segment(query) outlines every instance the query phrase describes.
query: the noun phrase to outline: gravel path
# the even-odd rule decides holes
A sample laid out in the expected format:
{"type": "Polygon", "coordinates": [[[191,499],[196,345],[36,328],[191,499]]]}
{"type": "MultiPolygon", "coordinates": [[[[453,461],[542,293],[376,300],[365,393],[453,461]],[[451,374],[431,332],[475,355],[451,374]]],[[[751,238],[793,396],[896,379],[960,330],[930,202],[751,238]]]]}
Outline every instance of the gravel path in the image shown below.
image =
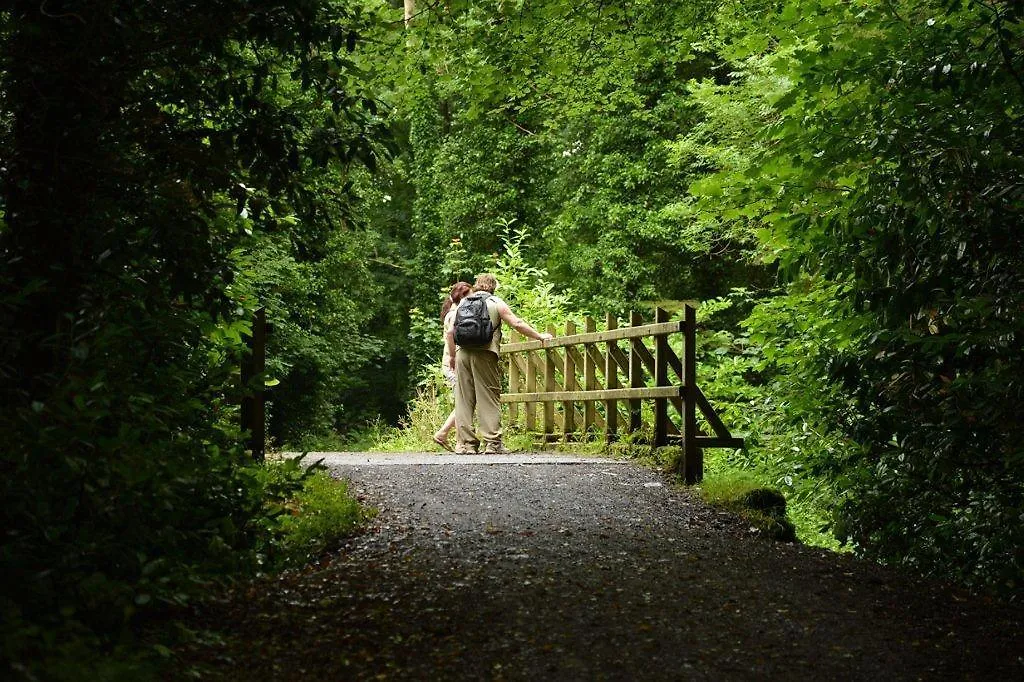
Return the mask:
{"type": "Polygon", "coordinates": [[[203,613],[199,624],[231,632],[223,644],[192,655],[215,679],[252,680],[478,679],[483,680],[560,680],[901,679],[998,680],[1024,679],[1024,642],[1018,610],[933,585],[918,583],[852,557],[761,539],[731,516],[704,506],[692,491],[675,486],[658,473],[629,464],[595,460],[569,464],[371,464],[338,455],[326,461],[336,476],[352,479],[356,493],[381,512],[368,531],[321,565],[243,587],[203,613]]]}

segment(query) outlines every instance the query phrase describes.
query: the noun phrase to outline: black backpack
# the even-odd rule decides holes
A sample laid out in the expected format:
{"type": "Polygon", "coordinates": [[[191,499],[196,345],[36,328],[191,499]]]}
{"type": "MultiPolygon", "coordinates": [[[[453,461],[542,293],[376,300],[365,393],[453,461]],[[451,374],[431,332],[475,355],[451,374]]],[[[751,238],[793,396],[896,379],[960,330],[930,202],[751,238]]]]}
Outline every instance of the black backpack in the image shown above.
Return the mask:
{"type": "Polygon", "coordinates": [[[487,305],[487,301],[492,295],[486,292],[476,292],[463,299],[457,309],[453,327],[455,341],[457,345],[465,347],[478,347],[490,344],[494,331],[494,326],[491,320],[487,305]]]}

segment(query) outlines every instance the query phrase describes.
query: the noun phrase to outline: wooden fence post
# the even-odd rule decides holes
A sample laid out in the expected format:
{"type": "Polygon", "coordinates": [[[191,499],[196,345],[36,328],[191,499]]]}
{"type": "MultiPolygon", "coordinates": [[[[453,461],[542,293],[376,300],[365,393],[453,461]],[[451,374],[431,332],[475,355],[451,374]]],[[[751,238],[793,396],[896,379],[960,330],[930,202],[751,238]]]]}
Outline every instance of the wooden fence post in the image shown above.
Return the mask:
{"type": "MultiPolygon", "coordinates": [[[[545,348],[544,353],[545,362],[544,371],[544,392],[554,392],[557,387],[555,374],[556,368],[553,350],[545,348]]],[[[555,431],[555,402],[547,401],[543,403],[544,417],[544,436],[545,442],[548,442],[555,431]]],[[[553,326],[549,325],[548,331],[553,337],[555,331],[553,326]]]]}
{"type": "MultiPolygon", "coordinates": [[[[533,393],[537,392],[537,374],[533,351],[527,351],[523,353],[526,364],[526,373],[527,393],[533,393]]],[[[526,402],[524,408],[526,419],[526,427],[527,431],[532,433],[536,431],[536,403],[530,402],[526,402]]]]}
{"type": "MultiPolygon", "coordinates": [[[[520,392],[520,374],[516,360],[515,353],[509,353],[508,360],[509,392],[513,394],[520,392]]],[[[511,424],[517,424],[519,416],[519,403],[509,403],[509,420],[511,424]]],[[[515,343],[518,339],[518,333],[514,330],[510,330],[509,343],[515,343]]]]}
{"type": "MultiPolygon", "coordinates": [[[[573,358],[573,347],[566,346],[564,354],[563,371],[564,391],[577,391],[575,364],[573,358]]],[[[563,407],[563,441],[568,442],[571,434],[575,432],[575,405],[573,401],[565,401],[563,407]]],[[[568,321],[565,326],[565,335],[571,336],[576,334],[576,327],[574,322],[568,321]]]]}
{"type": "Polygon", "coordinates": [[[685,308],[683,375],[683,395],[684,417],[683,429],[684,451],[683,455],[684,477],[685,483],[694,484],[701,481],[703,473],[702,450],[697,447],[696,410],[697,397],[696,376],[696,309],[688,303],[685,308]]]}
{"type": "Polygon", "coordinates": [[[249,385],[257,376],[263,381],[262,375],[265,370],[267,325],[265,307],[255,310],[252,327],[252,334],[247,343],[249,351],[241,366],[241,380],[244,392],[241,407],[241,425],[243,430],[250,432],[247,444],[255,461],[263,462],[265,458],[265,390],[262,385],[254,392],[249,385]]]}
{"type": "MultiPolygon", "coordinates": [[[[655,356],[654,371],[655,387],[669,386],[668,375],[668,352],[669,344],[667,335],[660,335],[655,338],[655,356]]],[[[668,409],[668,398],[656,398],[654,402],[654,419],[655,423],[654,438],[654,446],[659,447],[667,445],[669,424],[668,409]]],[[[655,323],[669,322],[669,313],[661,308],[656,308],[655,323]]]]}
{"type": "MultiPolygon", "coordinates": [[[[617,368],[612,350],[616,343],[614,340],[608,340],[605,358],[605,381],[607,389],[618,389],[618,384],[617,368]]],[[[606,441],[611,442],[617,438],[618,421],[617,400],[606,400],[606,441]]],[[[610,331],[617,328],[617,319],[610,313],[606,313],[606,330],[610,331]]]]}
{"type": "Polygon", "coordinates": [[[638,313],[631,313],[630,326],[619,328],[615,316],[606,314],[606,331],[597,332],[594,320],[587,319],[587,333],[578,334],[574,323],[566,323],[565,336],[544,342],[531,341],[509,344],[501,349],[514,366],[510,376],[511,393],[500,396],[503,403],[523,403],[527,411],[528,428],[547,442],[554,440],[557,432],[567,441],[583,423],[585,430],[604,428],[607,442],[615,440],[619,425],[627,423],[634,433],[642,427],[642,400],[653,400],[654,430],[652,441],[655,446],[663,446],[677,434],[681,437],[683,449],[677,471],[689,484],[700,482],[703,474],[703,449],[708,448],[740,448],[745,445],[743,437],[733,437],[697,384],[696,369],[696,308],[686,305],[683,322],[672,322],[666,310],[656,309],[654,322],[646,325],[638,313]],[[685,336],[682,360],[674,353],[668,337],[679,332],[685,336]],[[696,421],[698,408],[715,432],[713,437],[700,433],[696,421]],[[680,429],[669,417],[670,402],[683,417],[683,425],[680,429]],[[543,432],[537,429],[535,414],[537,403],[543,403],[543,432]],[[670,370],[679,376],[680,386],[669,381],[670,370]],[[603,366],[605,390],[596,374],[603,366]],[[627,355],[619,345],[624,340],[631,347],[627,355]],[[654,385],[646,385],[645,372],[651,375],[654,385]],[[653,351],[643,341],[654,337],[653,351]],[[628,387],[624,387],[620,372],[628,376],[628,387]],[[604,419],[599,411],[598,402],[604,402],[604,419]],[[624,403],[627,410],[618,411],[618,403],[624,403]],[[577,372],[582,366],[582,387],[577,372]],[[528,390],[522,391],[524,374],[528,390]],[[564,388],[559,386],[559,376],[563,377],[564,388]],[[517,354],[525,356],[526,365],[517,354]],[[582,402],[583,410],[575,409],[582,402]],[[537,391],[539,381],[544,387],[537,391]]]}
{"type": "MultiPolygon", "coordinates": [[[[590,353],[591,344],[585,344],[583,348],[584,368],[584,390],[590,391],[599,389],[596,379],[596,365],[590,353]]],[[[596,415],[595,402],[589,400],[584,403],[584,432],[588,438],[594,428],[596,421],[596,415]]],[[[585,320],[585,333],[596,333],[596,323],[594,319],[588,316],[585,320]]]]}
{"type": "MultiPolygon", "coordinates": [[[[628,365],[630,388],[644,388],[642,361],[636,345],[643,343],[640,337],[631,339],[628,365]]],[[[642,400],[632,398],[629,402],[629,432],[634,433],[642,428],[642,400]]],[[[644,325],[641,314],[635,311],[630,313],[630,324],[635,327],[644,325]]]]}

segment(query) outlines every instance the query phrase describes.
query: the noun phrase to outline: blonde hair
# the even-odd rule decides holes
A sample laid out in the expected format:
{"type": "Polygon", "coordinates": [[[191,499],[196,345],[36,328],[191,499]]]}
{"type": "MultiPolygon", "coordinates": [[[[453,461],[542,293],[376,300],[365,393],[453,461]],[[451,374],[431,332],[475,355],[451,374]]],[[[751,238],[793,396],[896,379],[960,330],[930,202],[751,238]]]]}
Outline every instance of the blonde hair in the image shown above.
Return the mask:
{"type": "Polygon", "coordinates": [[[497,280],[494,274],[486,273],[476,275],[475,283],[473,287],[474,291],[486,291],[493,294],[497,287],[497,280]]]}

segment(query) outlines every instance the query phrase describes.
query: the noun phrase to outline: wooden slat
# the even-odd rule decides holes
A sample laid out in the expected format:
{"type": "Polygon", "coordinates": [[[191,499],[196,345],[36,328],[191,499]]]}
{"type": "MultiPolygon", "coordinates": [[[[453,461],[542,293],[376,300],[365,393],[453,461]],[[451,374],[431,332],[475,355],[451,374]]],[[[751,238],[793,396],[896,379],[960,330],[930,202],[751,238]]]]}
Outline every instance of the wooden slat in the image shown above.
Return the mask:
{"type": "Polygon", "coordinates": [[[696,419],[696,364],[695,341],[695,307],[685,305],[685,330],[683,368],[682,374],[684,406],[683,433],[683,456],[684,480],[690,484],[698,483],[702,479],[703,469],[702,450],[697,446],[696,419]]]}
{"type": "MultiPolygon", "coordinates": [[[[654,404],[654,442],[655,446],[667,446],[669,429],[668,403],[666,398],[657,398],[654,404]]],[[[653,373],[655,386],[668,386],[668,364],[666,350],[668,346],[668,339],[664,335],[655,338],[655,360],[653,373]]],[[[655,312],[657,322],[666,322],[669,316],[667,311],[658,307],[655,312]]]]}
{"type": "Polygon", "coordinates": [[[611,329],[603,332],[588,333],[569,336],[558,337],[545,341],[530,340],[530,341],[504,345],[501,350],[503,353],[527,350],[538,350],[544,348],[553,348],[586,343],[594,343],[659,335],[683,332],[681,321],[656,324],[642,325],[611,329]]]}
{"type": "MultiPolygon", "coordinates": [[[[555,378],[555,371],[556,365],[553,350],[549,348],[545,348],[544,357],[544,387],[545,393],[551,394],[556,392],[557,386],[555,378]]],[[[554,433],[556,429],[555,420],[555,407],[553,402],[549,401],[544,401],[543,405],[544,419],[544,434],[550,434],[554,433]]],[[[549,327],[548,332],[554,336],[554,327],[549,327]]]]}
{"type": "MultiPolygon", "coordinates": [[[[586,344],[584,347],[588,358],[595,364],[595,369],[601,373],[603,379],[607,369],[606,356],[602,354],[600,350],[596,345],[590,344],[586,344]]],[[[612,366],[614,369],[614,361],[612,366]]]]}
{"type": "MultiPolygon", "coordinates": [[[[655,374],[656,363],[654,354],[641,342],[637,347],[637,354],[639,355],[643,368],[653,377],[655,374]]],[[[662,336],[660,337],[654,337],[656,342],[667,337],[662,336]]]]}
{"type": "Polygon", "coordinates": [[[697,406],[707,420],[718,437],[727,439],[732,438],[731,433],[722,421],[720,417],[698,385],[696,388],[696,398],[697,406]]]}
{"type": "MultiPolygon", "coordinates": [[[[673,421],[669,419],[666,424],[667,428],[667,432],[668,436],[678,436],[680,433],[679,429],[673,421]]],[[[674,404],[677,400],[681,405],[682,399],[680,398],[670,398],[669,400],[674,404]]]]}
{"type": "MultiPolygon", "coordinates": [[[[537,364],[534,360],[534,354],[531,350],[524,353],[524,358],[526,366],[526,393],[534,393],[537,391],[537,364]]],[[[536,431],[536,406],[528,402],[525,407],[526,423],[526,427],[528,431],[532,432],[536,431]]]]}
{"type": "MultiPolygon", "coordinates": [[[[589,391],[592,390],[598,390],[598,386],[596,376],[596,364],[590,353],[594,346],[589,344],[585,346],[583,355],[584,379],[584,389],[589,391]]],[[[597,412],[595,404],[589,401],[584,404],[584,431],[589,434],[595,427],[597,419],[597,412]]],[[[589,334],[596,332],[596,323],[594,319],[589,316],[585,318],[585,332],[589,334]]]]}
{"type": "MultiPolygon", "coordinates": [[[[521,374],[518,355],[513,353],[506,356],[509,358],[509,392],[514,394],[519,392],[521,383],[520,378],[525,373],[521,374]]],[[[519,417],[519,403],[511,403],[509,406],[509,415],[510,423],[517,424],[519,417]]],[[[510,342],[515,342],[517,338],[518,334],[513,328],[509,335],[510,342]]]]}
{"type": "Polygon", "coordinates": [[[609,351],[611,354],[615,363],[627,379],[629,375],[629,362],[628,357],[624,351],[616,345],[612,345],[609,351]]]}
{"type": "MultiPolygon", "coordinates": [[[[571,357],[574,372],[571,378],[575,386],[574,390],[580,389],[580,375],[579,373],[584,366],[584,359],[579,348],[570,346],[565,348],[566,355],[571,357]]],[[[583,407],[574,403],[573,408],[573,416],[575,431],[583,424],[585,419],[583,407]]],[[[585,433],[586,428],[582,429],[585,433]]],[[[586,388],[584,384],[583,388],[586,388]]],[[[600,388],[599,386],[594,388],[600,388]]]]}
{"type": "Polygon", "coordinates": [[[679,396],[682,388],[678,386],[661,387],[624,388],[589,391],[583,390],[522,393],[513,394],[509,393],[501,395],[501,401],[506,403],[517,402],[540,402],[549,403],[569,401],[585,401],[589,400],[612,401],[634,399],[638,400],[679,396]]]}
{"type": "MultiPolygon", "coordinates": [[[[573,370],[574,370],[573,381],[579,384],[579,370],[585,368],[585,360],[578,348],[570,347],[566,349],[566,355],[571,357],[573,370]]],[[[583,384],[585,387],[585,377],[583,384]]]]}
{"type": "MultiPolygon", "coordinates": [[[[696,391],[697,406],[712,427],[718,437],[723,438],[732,438],[731,434],[728,428],[724,424],[714,408],[698,385],[696,391]]],[[[671,347],[669,346],[666,354],[669,365],[673,370],[681,382],[683,375],[682,363],[671,347]]]]}
{"type": "MultiPolygon", "coordinates": [[[[615,346],[615,340],[608,340],[605,358],[605,385],[607,390],[612,391],[618,389],[618,379],[614,356],[612,351],[615,346]]],[[[605,412],[606,424],[605,438],[608,442],[616,439],[619,419],[617,404],[613,398],[606,398],[605,412]]],[[[613,331],[617,326],[617,319],[610,313],[606,313],[606,331],[613,331]]]]}
{"type": "MultiPolygon", "coordinates": [[[[572,392],[577,390],[574,355],[579,356],[574,347],[566,346],[563,362],[563,385],[566,392],[572,392]]],[[[566,401],[563,407],[564,411],[563,418],[563,434],[567,435],[575,431],[575,404],[571,401],[566,401]]],[[[576,330],[574,321],[567,321],[565,330],[566,336],[574,336],[576,330]]]]}
{"type": "MultiPolygon", "coordinates": [[[[642,346],[642,339],[634,336],[630,341],[629,366],[629,384],[632,389],[642,388],[645,384],[642,363],[637,346],[642,346]]],[[[642,403],[640,399],[630,399],[629,410],[629,431],[632,433],[640,430],[642,426],[642,403]]],[[[637,328],[643,326],[642,315],[633,310],[630,314],[630,323],[632,327],[637,328]]]]}
{"type": "Polygon", "coordinates": [[[525,378],[527,373],[526,364],[526,360],[522,353],[509,354],[510,361],[510,365],[515,365],[517,371],[519,375],[519,381],[518,385],[520,392],[525,387],[525,378]]]}
{"type": "MultiPolygon", "coordinates": [[[[636,349],[646,370],[653,376],[655,375],[655,357],[645,346],[641,345],[636,349]]],[[[682,418],[684,414],[683,398],[679,397],[668,399],[678,413],[682,418]]],[[[681,364],[671,347],[666,343],[669,362],[674,358],[677,364],[681,364]]],[[[617,359],[623,367],[628,367],[628,361],[625,354],[619,351],[617,359]]],[[[666,423],[669,434],[678,434],[679,430],[669,419],[666,423]]],[[[663,339],[667,341],[666,337],[655,337],[656,344],[663,339]]],[[[676,374],[681,377],[681,370],[676,374]]]]}

